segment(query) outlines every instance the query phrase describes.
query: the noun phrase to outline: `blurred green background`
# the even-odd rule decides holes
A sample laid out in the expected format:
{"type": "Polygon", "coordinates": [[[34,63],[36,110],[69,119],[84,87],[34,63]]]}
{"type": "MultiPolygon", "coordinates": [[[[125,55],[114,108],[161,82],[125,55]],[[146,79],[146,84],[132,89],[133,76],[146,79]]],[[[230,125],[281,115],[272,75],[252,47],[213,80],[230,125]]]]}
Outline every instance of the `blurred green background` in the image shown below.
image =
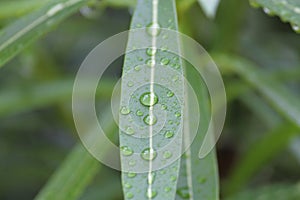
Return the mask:
{"type": "MultiPolygon", "coordinates": [[[[250,62],[259,70],[263,71],[262,77],[270,78],[278,84],[283,85],[288,92],[300,101],[300,46],[299,37],[287,23],[283,23],[278,17],[271,17],[265,14],[262,9],[256,9],[250,6],[248,1],[234,0],[222,0],[215,21],[206,18],[197,2],[178,0],[178,17],[181,31],[195,39],[209,51],[221,70],[226,88],[228,101],[228,110],[225,128],[217,146],[222,197],[236,199],[255,199],[250,195],[261,194],[274,194],[273,199],[300,199],[300,186],[298,182],[300,175],[300,140],[297,136],[299,129],[271,104],[250,84],[231,70],[229,66],[244,63],[234,61],[235,57],[250,62]]],[[[73,122],[71,106],[72,85],[79,66],[88,53],[98,44],[110,36],[128,29],[133,9],[129,0],[120,4],[113,0],[90,7],[85,7],[79,12],[61,23],[55,29],[27,48],[20,54],[0,69],[0,199],[6,200],[19,199],[33,199],[79,140],[73,122]]],[[[100,199],[122,200],[120,173],[103,166],[80,198],[85,200],[100,199]]],[[[103,110],[109,101],[112,90],[121,73],[122,59],[118,59],[107,71],[101,85],[101,91],[97,99],[99,110],[103,110]]],[[[32,7],[29,2],[9,10],[0,12],[0,29],[29,12],[41,6],[35,2],[32,7]]],[[[0,1],[0,10],[11,3],[18,0],[0,1]]]]}

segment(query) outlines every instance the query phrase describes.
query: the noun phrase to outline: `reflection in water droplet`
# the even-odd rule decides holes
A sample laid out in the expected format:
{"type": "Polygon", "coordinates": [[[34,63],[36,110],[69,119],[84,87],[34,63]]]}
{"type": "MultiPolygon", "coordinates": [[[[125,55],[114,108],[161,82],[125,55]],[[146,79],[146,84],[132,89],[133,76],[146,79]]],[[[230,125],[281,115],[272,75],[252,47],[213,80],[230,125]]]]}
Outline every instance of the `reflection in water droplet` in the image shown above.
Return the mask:
{"type": "Polygon", "coordinates": [[[162,58],[160,62],[162,65],[168,65],[170,61],[168,58],[162,58]]]}
{"type": "Polygon", "coordinates": [[[128,107],[124,106],[122,108],[121,106],[120,112],[121,114],[126,115],[130,113],[130,109],[128,107]]]}
{"type": "Polygon", "coordinates": [[[147,93],[142,94],[140,98],[141,105],[142,103],[145,106],[153,106],[158,102],[158,98],[156,94],[154,93],[147,92],[147,93]]]}
{"type": "Polygon", "coordinates": [[[184,188],[180,188],[177,190],[177,194],[182,198],[185,199],[189,199],[190,197],[190,196],[189,192],[188,187],[182,187],[184,188]]]}
{"type": "Polygon", "coordinates": [[[141,156],[143,159],[148,161],[153,160],[156,158],[157,154],[157,152],[153,149],[148,148],[144,149],[141,153],[141,156]]]}
{"type": "Polygon", "coordinates": [[[155,36],[159,35],[160,31],[161,31],[160,26],[159,24],[155,23],[150,23],[147,27],[146,29],[148,34],[151,36],[155,36]]]}
{"type": "Polygon", "coordinates": [[[174,136],[174,132],[172,131],[166,131],[164,136],[166,137],[164,138],[172,138],[174,136]]]}
{"type": "Polygon", "coordinates": [[[150,126],[156,124],[157,120],[156,116],[154,115],[149,115],[145,116],[145,118],[143,120],[145,123],[146,124],[150,126]]]}
{"type": "Polygon", "coordinates": [[[133,154],[133,150],[129,147],[127,146],[123,146],[119,149],[121,149],[122,155],[127,156],[129,156],[133,154]]]}

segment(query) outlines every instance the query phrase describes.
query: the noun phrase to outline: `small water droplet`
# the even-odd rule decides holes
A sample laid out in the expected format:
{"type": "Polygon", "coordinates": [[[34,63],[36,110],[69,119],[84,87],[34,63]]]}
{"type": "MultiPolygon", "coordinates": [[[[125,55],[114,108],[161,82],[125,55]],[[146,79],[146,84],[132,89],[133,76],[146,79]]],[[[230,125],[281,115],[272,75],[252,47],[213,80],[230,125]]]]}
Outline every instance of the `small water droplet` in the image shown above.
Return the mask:
{"type": "Polygon", "coordinates": [[[123,186],[128,189],[132,188],[132,185],[128,183],[123,183],[123,186]]]}
{"type": "Polygon", "coordinates": [[[124,106],[122,108],[121,106],[120,112],[121,114],[126,115],[130,113],[130,109],[128,107],[124,106]]]}
{"type": "Polygon", "coordinates": [[[136,177],[136,173],[132,172],[128,172],[127,177],[132,178],[136,177]]]}
{"type": "Polygon", "coordinates": [[[130,192],[128,192],[127,194],[126,192],[126,197],[130,199],[132,199],[134,196],[134,194],[130,192]]]}
{"type": "Polygon", "coordinates": [[[163,158],[166,159],[168,159],[172,157],[172,153],[169,151],[165,151],[163,154],[163,158]]]}
{"type": "Polygon", "coordinates": [[[139,116],[143,116],[144,113],[140,110],[137,110],[136,115],[139,116]]]}
{"type": "Polygon", "coordinates": [[[201,177],[198,177],[197,179],[198,183],[203,184],[208,180],[204,177],[205,178],[201,177]]]}
{"type": "Polygon", "coordinates": [[[141,65],[138,65],[134,67],[135,72],[136,71],[140,71],[141,69],[141,65]]]}
{"type": "Polygon", "coordinates": [[[189,192],[188,187],[184,187],[182,188],[181,188],[177,190],[177,194],[182,198],[185,199],[189,199],[190,197],[190,196],[189,192]]]}
{"type": "Polygon", "coordinates": [[[159,35],[160,31],[161,31],[160,26],[158,23],[150,23],[147,27],[146,29],[148,34],[151,36],[155,36],[159,35]]]}
{"type": "Polygon", "coordinates": [[[143,58],[140,56],[137,57],[138,61],[143,61],[143,58]]]}
{"type": "Polygon", "coordinates": [[[156,174],[153,172],[149,175],[148,176],[148,184],[151,185],[152,185],[155,179],[156,174]]]}
{"type": "Polygon", "coordinates": [[[137,24],[136,25],[137,28],[141,28],[143,26],[139,23],[137,24]]]}
{"type": "Polygon", "coordinates": [[[135,166],[136,165],[136,161],[132,160],[130,160],[128,164],[130,165],[128,166],[135,166]]]}
{"type": "Polygon", "coordinates": [[[164,138],[172,138],[174,136],[174,132],[172,131],[166,131],[164,136],[166,137],[164,138]]]}
{"type": "Polygon", "coordinates": [[[128,87],[131,87],[135,84],[131,81],[129,81],[127,84],[128,87]]]}
{"type": "Polygon", "coordinates": [[[176,112],[175,115],[177,117],[181,117],[181,113],[180,112],[176,112]]]}
{"type": "Polygon", "coordinates": [[[171,187],[165,187],[164,190],[166,192],[170,192],[171,191],[171,187]]]}
{"type": "Polygon", "coordinates": [[[133,154],[133,150],[129,147],[127,146],[123,146],[119,149],[121,149],[122,155],[127,156],[129,156],[133,154]]]}
{"type": "Polygon", "coordinates": [[[150,47],[152,48],[148,48],[146,51],[147,55],[151,56],[155,55],[157,51],[156,48],[150,47]]]}
{"type": "Polygon", "coordinates": [[[141,154],[141,156],[143,159],[148,161],[153,160],[156,158],[157,154],[157,152],[153,149],[147,148],[143,150],[141,154]]]}
{"type": "Polygon", "coordinates": [[[170,61],[168,58],[162,58],[160,62],[162,65],[168,65],[170,61]]]}
{"type": "Polygon", "coordinates": [[[127,133],[125,134],[132,135],[136,132],[135,131],[132,127],[128,126],[125,131],[127,133]]]}
{"type": "Polygon", "coordinates": [[[149,59],[146,61],[146,65],[150,67],[154,67],[155,65],[155,60],[151,59],[149,59]]]}
{"type": "Polygon", "coordinates": [[[175,182],[177,179],[177,177],[175,176],[171,176],[171,181],[175,182]]]}
{"type": "Polygon", "coordinates": [[[150,126],[156,124],[157,120],[157,119],[155,115],[149,115],[145,116],[145,118],[143,120],[146,124],[150,126]]]}
{"type": "Polygon", "coordinates": [[[171,119],[170,121],[169,119],[168,124],[172,125],[174,123],[171,119]]]}
{"type": "Polygon", "coordinates": [[[167,108],[168,107],[164,104],[161,105],[162,110],[166,110],[167,108]]]}
{"type": "Polygon", "coordinates": [[[158,102],[158,98],[156,94],[154,93],[149,92],[142,94],[140,98],[141,105],[142,104],[146,106],[153,106],[158,102]]]}
{"type": "Polygon", "coordinates": [[[175,82],[179,80],[179,76],[177,75],[175,75],[172,79],[173,82],[175,82]]]}
{"type": "Polygon", "coordinates": [[[152,189],[148,189],[146,195],[147,197],[151,199],[152,198],[154,198],[157,194],[157,192],[156,191],[152,189]]]}
{"type": "Polygon", "coordinates": [[[170,91],[167,92],[167,97],[173,97],[174,95],[174,93],[170,91]]]}

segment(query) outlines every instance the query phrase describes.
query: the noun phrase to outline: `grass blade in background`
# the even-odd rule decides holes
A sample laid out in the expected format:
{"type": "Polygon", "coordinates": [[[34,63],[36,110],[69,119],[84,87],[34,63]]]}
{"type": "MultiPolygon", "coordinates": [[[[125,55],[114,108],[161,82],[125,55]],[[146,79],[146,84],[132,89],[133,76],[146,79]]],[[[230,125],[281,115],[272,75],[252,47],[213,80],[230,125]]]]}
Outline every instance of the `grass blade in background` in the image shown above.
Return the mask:
{"type": "Polygon", "coordinates": [[[60,22],[67,17],[71,15],[77,11],[81,7],[89,1],[87,0],[55,0],[45,5],[39,9],[28,15],[23,17],[12,24],[5,28],[0,31],[0,67],[4,65],[8,61],[15,56],[27,46],[38,39],[43,35],[49,31],[60,22]]]}
{"type": "Polygon", "coordinates": [[[292,26],[292,27],[296,32],[300,33],[300,2],[296,0],[250,0],[250,2],[253,6],[258,7],[263,7],[264,10],[267,14],[272,15],[276,15],[280,17],[283,22],[289,22],[292,26]]]}
{"type": "MultiPolygon", "coordinates": [[[[184,86],[182,78],[183,72],[180,59],[177,55],[172,54],[154,45],[156,38],[171,37],[167,35],[159,28],[164,28],[177,30],[177,20],[176,9],[174,0],[159,0],[156,8],[155,1],[139,0],[131,24],[131,29],[138,28],[146,28],[143,32],[150,42],[146,49],[136,50],[126,55],[123,70],[121,98],[120,133],[121,160],[123,173],[122,174],[122,180],[125,199],[154,199],[174,200],[176,192],[176,186],[179,170],[179,158],[176,156],[181,153],[182,135],[182,112],[183,90],[184,86]],[[144,169],[143,173],[134,173],[138,170],[130,170],[136,166],[140,166],[144,169]],[[161,166],[163,162],[168,162],[162,170],[151,166],[161,166]],[[166,113],[165,120],[160,113],[158,116],[156,112],[166,113]],[[156,84],[164,78],[165,84],[156,84]],[[151,120],[153,114],[157,115],[157,119],[151,120]],[[172,77],[176,71],[177,76],[172,77]],[[135,136],[142,136],[145,138],[139,138],[135,136]],[[136,123],[137,127],[132,128],[136,123]],[[129,98],[129,103],[125,100],[129,98]]],[[[132,48],[133,44],[136,40],[137,36],[129,35],[128,49],[132,48]]],[[[179,43],[174,38],[173,43],[179,43]]],[[[178,49],[180,44],[175,44],[178,49]]],[[[157,45],[163,45],[158,42],[157,45]]]]}

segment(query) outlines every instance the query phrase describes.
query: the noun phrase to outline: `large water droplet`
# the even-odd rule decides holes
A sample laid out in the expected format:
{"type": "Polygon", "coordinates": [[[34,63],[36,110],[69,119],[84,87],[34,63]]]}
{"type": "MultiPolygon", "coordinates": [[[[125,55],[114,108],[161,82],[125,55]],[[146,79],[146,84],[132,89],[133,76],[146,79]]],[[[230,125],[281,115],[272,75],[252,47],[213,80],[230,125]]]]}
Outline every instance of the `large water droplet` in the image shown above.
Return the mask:
{"type": "Polygon", "coordinates": [[[168,65],[170,61],[168,58],[162,58],[160,62],[162,65],[168,65]]]}
{"type": "Polygon", "coordinates": [[[185,199],[189,199],[190,197],[190,196],[189,192],[188,187],[184,187],[182,188],[181,188],[177,190],[177,194],[182,198],[185,199]]]}
{"type": "Polygon", "coordinates": [[[140,102],[144,105],[147,106],[151,106],[155,105],[158,101],[158,98],[156,94],[154,93],[147,92],[147,93],[142,94],[140,98],[140,102]]]}
{"type": "Polygon", "coordinates": [[[146,29],[148,34],[151,36],[155,36],[159,35],[160,31],[161,31],[160,26],[158,23],[150,23],[147,27],[146,29]]]}
{"type": "Polygon", "coordinates": [[[157,119],[155,115],[149,115],[145,116],[145,118],[143,120],[146,124],[150,126],[156,124],[157,120],[157,119]]]}
{"type": "Polygon", "coordinates": [[[122,155],[127,156],[129,156],[133,154],[133,150],[129,147],[127,146],[123,146],[119,149],[121,149],[122,155]]]}
{"type": "Polygon", "coordinates": [[[152,198],[154,198],[157,194],[157,192],[156,191],[152,189],[148,189],[146,195],[147,197],[151,199],[152,198]]]}
{"type": "Polygon", "coordinates": [[[128,107],[124,106],[122,108],[121,106],[120,112],[121,114],[126,115],[130,113],[130,109],[128,107]]]}
{"type": "Polygon", "coordinates": [[[164,136],[166,137],[164,138],[172,138],[174,136],[174,132],[172,131],[166,131],[164,136]]]}
{"type": "Polygon", "coordinates": [[[157,51],[156,48],[151,48],[153,47],[149,48],[146,50],[147,55],[151,56],[155,55],[157,51]]]}
{"type": "Polygon", "coordinates": [[[148,148],[144,149],[141,153],[141,156],[143,159],[148,161],[153,160],[156,158],[157,154],[157,152],[153,149],[148,148]]]}

